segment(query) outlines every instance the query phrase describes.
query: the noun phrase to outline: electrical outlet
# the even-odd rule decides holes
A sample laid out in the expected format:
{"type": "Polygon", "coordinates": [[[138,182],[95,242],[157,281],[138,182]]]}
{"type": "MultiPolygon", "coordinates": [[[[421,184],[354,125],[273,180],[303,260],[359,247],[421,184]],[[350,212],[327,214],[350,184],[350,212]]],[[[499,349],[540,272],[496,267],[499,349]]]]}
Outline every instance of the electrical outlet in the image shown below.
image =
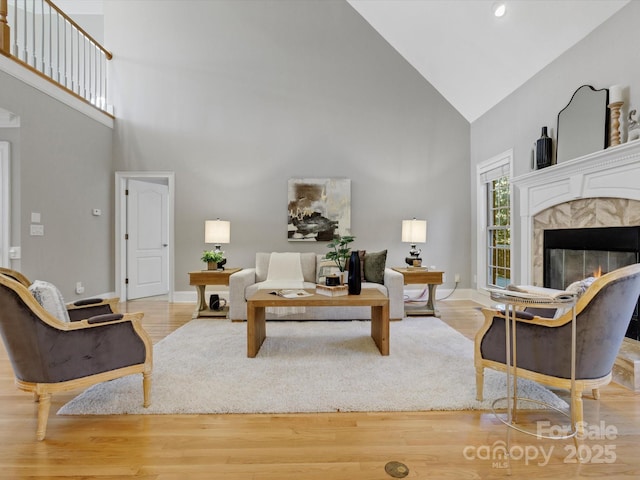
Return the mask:
{"type": "Polygon", "coordinates": [[[455,283],[459,283],[460,281],[460,275],[456,273],[454,279],[455,283]]]}
{"type": "Polygon", "coordinates": [[[77,281],[75,290],[76,294],[80,294],[84,293],[85,290],[83,285],[82,282],[78,282],[77,281]]]}

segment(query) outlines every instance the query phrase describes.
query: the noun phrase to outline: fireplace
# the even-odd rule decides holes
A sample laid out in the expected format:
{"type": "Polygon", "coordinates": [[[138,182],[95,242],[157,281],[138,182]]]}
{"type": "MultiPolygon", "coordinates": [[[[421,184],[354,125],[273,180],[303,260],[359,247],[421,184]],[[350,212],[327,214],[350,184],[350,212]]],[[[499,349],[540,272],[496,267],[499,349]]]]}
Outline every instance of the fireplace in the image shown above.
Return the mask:
{"type": "MultiPolygon", "coordinates": [[[[631,264],[640,263],[640,226],[621,227],[587,228],[577,228],[544,230],[543,235],[543,266],[544,286],[550,288],[563,289],[574,282],[592,276],[597,276],[631,264]]],[[[626,336],[635,340],[640,340],[640,324],[638,316],[638,306],[637,304],[626,336]]]]}
{"type": "MultiPolygon", "coordinates": [[[[640,139],[542,169],[529,172],[513,178],[515,212],[512,233],[514,266],[513,282],[523,284],[544,285],[543,234],[545,230],[636,226],[640,225],[640,162],[640,139]]],[[[612,372],[614,381],[640,393],[640,340],[625,338],[612,372]]]]}

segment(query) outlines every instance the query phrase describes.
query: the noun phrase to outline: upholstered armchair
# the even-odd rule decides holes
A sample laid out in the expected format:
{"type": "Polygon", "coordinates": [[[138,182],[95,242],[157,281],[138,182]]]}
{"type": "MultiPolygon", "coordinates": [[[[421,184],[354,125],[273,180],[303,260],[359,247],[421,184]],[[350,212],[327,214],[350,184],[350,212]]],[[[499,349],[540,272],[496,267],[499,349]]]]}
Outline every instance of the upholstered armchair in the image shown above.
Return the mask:
{"type": "MultiPolygon", "coordinates": [[[[108,299],[96,298],[90,298],[78,300],[74,302],[66,304],[67,315],[71,321],[76,321],[88,318],[92,316],[113,313],[118,313],[119,297],[106,298],[108,299]]],[[[0,273],[17,281],[28,288],[34,284],[24,274],[12,269],[0,267],[0,273]]]]}
{"type": "Polygon", "coordinates": [[[81,388],[127,375],[138,373],[143,374],[143,403],[146,408],[150,403],[151,376],[152,370],[152,342],[140,323],[143,313],[131,314],[106,314],[72,322],[59,320],[42,307],[31,292],[20,282],[0,273],[0,333],[13,368],[17,387],[23,391],[34,392],[38,404],[37,440],[44,440],[52,393],[81,388]]]}
{"type": "MultiPolygon", "coordinates": [[[[592,389],[595,399],[599,398],[599,387],[609,384],[613,366],[640,294],[640,264],[634,264],[608,273],[595,280],[578,300],[576,306],[576,359],[575,390],[571,400],[576,422],[583,422],[582,392],[586,389],[592,389]]],[[[570,310],[554,319],[532,315],[527,312],[516,314],[517,372],[519,377],[527,378],[553,387],[571,389],[571,322],[573,315],[570,310]]],[[[505,372],[505,313],[487,308],[482,310],[486,320],[475,336],[475,358],[477,399],[483,400],[484,368],[490,368],[505,372]]]]}

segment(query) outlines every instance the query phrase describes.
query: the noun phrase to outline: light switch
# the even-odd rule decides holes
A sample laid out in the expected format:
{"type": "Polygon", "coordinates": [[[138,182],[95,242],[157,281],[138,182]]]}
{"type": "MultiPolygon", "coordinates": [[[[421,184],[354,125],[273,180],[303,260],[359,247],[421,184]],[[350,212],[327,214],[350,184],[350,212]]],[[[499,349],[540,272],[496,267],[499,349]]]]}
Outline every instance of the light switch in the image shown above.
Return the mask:
{"type": "Polygon", "coordinates": [[[17,246],[15,247],[10,247],[9,250],[9,258],[13,260],[16,260],[21,258],[21,247],[17,246]]]}
{"type": "Polygon", "coordinates": [[[44,225],[39,225],[31,224],[30,227],[30,235],[33,236],[44,236],[44,225]]]}
{"type": "Polygon", "coordinates": [[[41,214],[37,212],[32,212],[31,215],[31,223],[41,223],[41,214]]]}

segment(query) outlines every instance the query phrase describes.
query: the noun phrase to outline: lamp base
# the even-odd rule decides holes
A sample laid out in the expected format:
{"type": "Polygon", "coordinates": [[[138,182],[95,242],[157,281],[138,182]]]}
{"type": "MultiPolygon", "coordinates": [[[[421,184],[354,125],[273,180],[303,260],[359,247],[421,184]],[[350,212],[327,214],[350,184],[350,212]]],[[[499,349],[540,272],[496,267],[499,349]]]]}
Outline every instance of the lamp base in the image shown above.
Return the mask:
{"type": "Polygon", "coordinates": [[[417,256],[407,256],[409,257],[405,257],[405,262],[410,266],[421,266],[422,262],[421,258],[417,256]]]}

